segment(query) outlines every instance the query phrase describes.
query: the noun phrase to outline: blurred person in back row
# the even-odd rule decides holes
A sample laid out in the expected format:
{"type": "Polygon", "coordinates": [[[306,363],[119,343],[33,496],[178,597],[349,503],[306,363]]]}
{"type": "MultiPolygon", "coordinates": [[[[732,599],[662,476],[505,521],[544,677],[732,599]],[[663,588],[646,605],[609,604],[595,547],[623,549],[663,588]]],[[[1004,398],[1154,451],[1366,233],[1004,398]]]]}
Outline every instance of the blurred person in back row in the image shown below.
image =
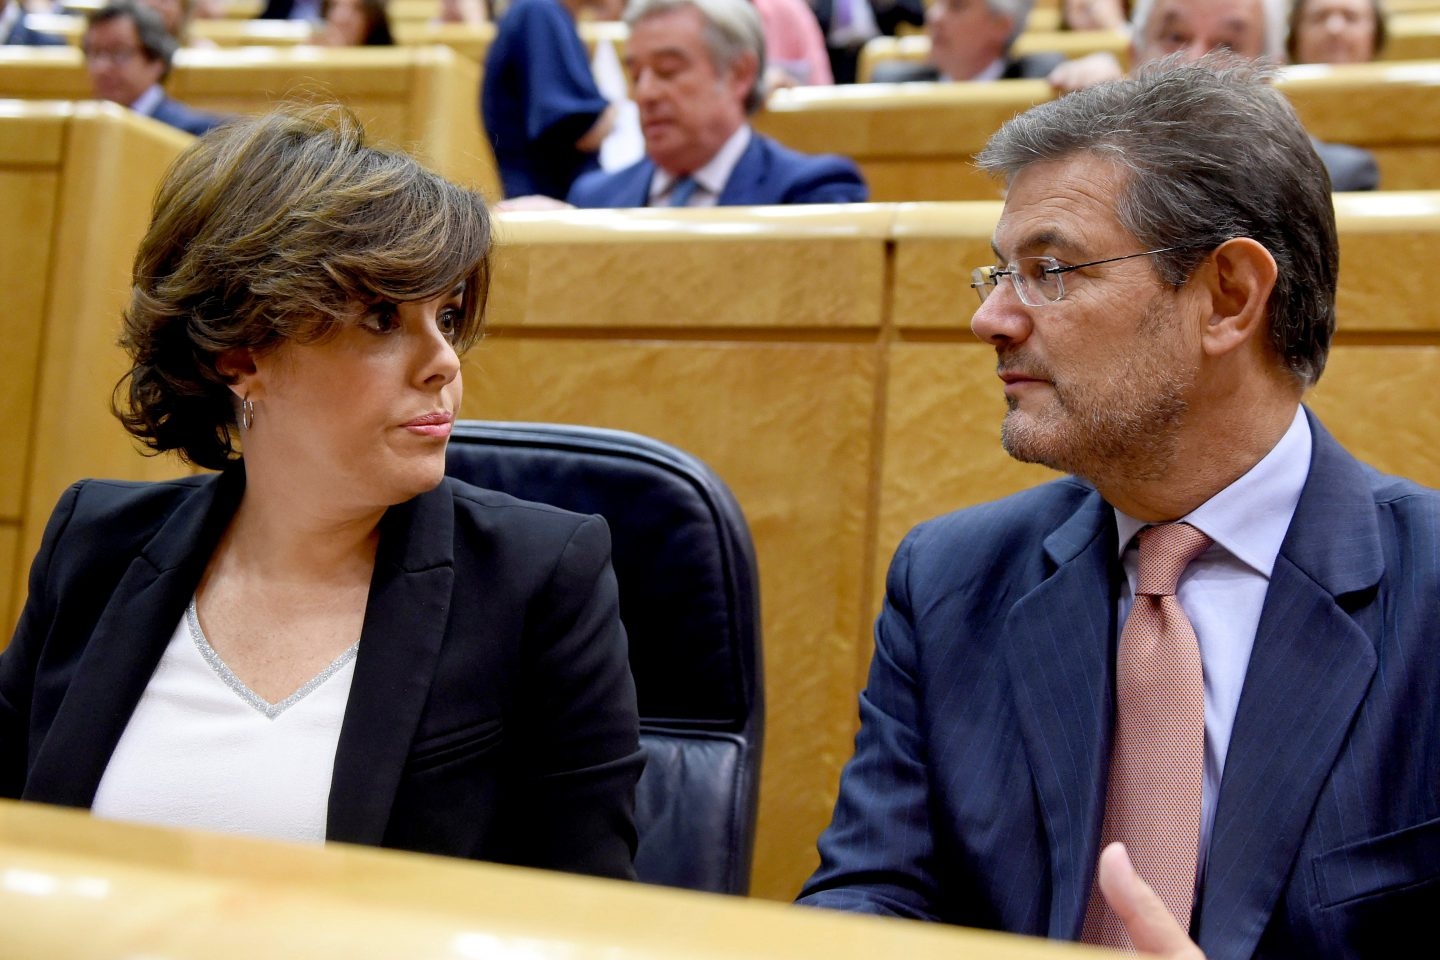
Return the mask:
{"type": "Polygon", "coordinates": [[[929,61],[925,64],[894,62],[878,64],[871,75],[872,82],[947,81],[985,81],[1003,79],[1044,78],[1065,58],[1060,53],[1039,53],[1012,57],[1010,50],[1016,38],[1024,31],[1033,6],[1033,0],[934,0],[926,10],[925,29],[930,41],[929,61]]]}
{"type": "Polygon", "coordinates": [[[869,193],[853,161],[834,155],[803,155],[753,131],[747,117],[763,105],[766,50],[760,17],[748,0],[631,0],[624,17],[631,30],[624,58],[645,141],[645,158],[617,172],[593,172],[578,179],[568,195],[569,203],[581,207],[703,206],[849,202],[865,201],[869,193]]]}
{"type": "MultiPolygon", "coordinates": [[[[1214,50],[1225,50],[1249,59],[1262,59],[1278,64],[1285,60],[1287,0],[1136,0],[1131,31],[1131,63],[1137,68],[1173,55],[1189,63],[1214,50]]],[[[1375,190],[1379,185],[1379,171],[1374,156],[1359,147],[1313,141],[1328,174],[1334,191],[1375,190]]],[[[1098,53],[1063,63],[1050,73],[1049,83],[1063,93],[1123,77],[1125,71],[1109,53],[1098,53]]]]}
{"type": "Polygon", "coordinates": [[[161,84],[168,74],[179,43],[167,30],[160,14],[131,0],[114,0],[89,16],[82,44],[89,77],[95,97],[117,103],[190,134],[200,135],[222,122],[224,118],[193,109],[166,95],[161,84]]]}
{"type": "Polygon", "coordinates": [[[31,46],[66,46],[66,41],[61,37],[37,31],[30,28],[26,22],[27,11],[20,0],[3,0],[0,4],[0,45],[31,46]]]}
{"type": "Polygon", "coordinates": [[[493,150],[506,198],[536,195],[562,200],[580,174],[599,168],[598,151],[614,125],[615,110],[597,88],[585,46],[578,35],[576,20],[584,11],[606,21],[619,17],[621,0],[514,0],[502,18],[485,60],[480,95],[482,121],[493,150]]]}
{"type": "Polygon", "coordinates": [[[492,224],[480,195],[446,182],[403,153],[368,147],[357,119],[339,107],[242,118],[201,138],[167,171],[136,258],[121,342],[133,365],[116,390],[116,411],[128,431],[156,452],[172,451],[214,472],[161,483],[78,482],[61,496],[32,565],[28,597],[11,645],[0,656],[0,796],[93,809],[96,816],[313,843],[334,840],[624,878],[633,877],[635,784],[642,766],[635,698],[605,522],[446,479],[446,446],[462,400],[461,355],[481,338],[492,224]]]}
{"type": "Polygon", "coordinates": [[[386,0],[324,0],[322,7],[323,22],[317,38],[321,45],[334,47],[387,46],[394,45],[386,0]]]}
{"type": "Polygon", "coordinates": [[[1377,58],[1386,41],[1386,16],[1380,0],[1295,0],[1291,12],[1287,51],[1292,63],[1337,64],[1369,62],[1377,58]]]}

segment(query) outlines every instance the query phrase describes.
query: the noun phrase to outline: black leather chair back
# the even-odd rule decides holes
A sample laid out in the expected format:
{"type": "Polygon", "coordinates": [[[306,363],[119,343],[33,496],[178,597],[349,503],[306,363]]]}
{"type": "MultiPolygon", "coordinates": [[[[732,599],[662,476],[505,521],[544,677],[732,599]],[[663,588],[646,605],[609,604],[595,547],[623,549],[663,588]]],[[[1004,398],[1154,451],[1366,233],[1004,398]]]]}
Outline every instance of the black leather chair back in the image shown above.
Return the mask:
{"type": "Polygon", "coordinates": [[[575,511],[603,515],[611,528],[622,619],[627,631],[647,762],[637,793],[637,873],[643,882],[740,895],[748,892],[755,829],[763,723],[758,585],[753,549],[744,517],[725,484],[701,461],[666,444],[634,434],[598,428],[541,424],[460,421],[455,425],[448,451],[447,474],[476,485],[575,511]]]}

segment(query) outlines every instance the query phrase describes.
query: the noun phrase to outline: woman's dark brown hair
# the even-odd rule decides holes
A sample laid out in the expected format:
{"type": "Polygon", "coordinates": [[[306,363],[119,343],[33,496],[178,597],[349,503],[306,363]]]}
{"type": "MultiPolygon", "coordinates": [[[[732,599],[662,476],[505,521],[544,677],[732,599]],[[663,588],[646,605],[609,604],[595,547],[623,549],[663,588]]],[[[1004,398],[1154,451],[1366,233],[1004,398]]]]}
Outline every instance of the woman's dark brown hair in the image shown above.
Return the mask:
{"type": "Polygon", "coordinates": [[[236,458],[236,400],[217,364],[223,352],[238,348],[261,352],[286,341],[315,342],[333,333],[353,317],[355,304],[429,299],[465,283],[463,317],[454,342],[461,353],[479,339],[488,284],[491,222],[481,197],[430,172],[407,154],[367,146],[359,119],[341,106],[292,108],[234,122],[206,134],[173,163],[158,190],[150,226],[134,261],[132,294],[120,341],[134,364],[116,387],[113,408],[128,430],[156,453],[173,450],[193,464],[218,470],[236,458]]]}

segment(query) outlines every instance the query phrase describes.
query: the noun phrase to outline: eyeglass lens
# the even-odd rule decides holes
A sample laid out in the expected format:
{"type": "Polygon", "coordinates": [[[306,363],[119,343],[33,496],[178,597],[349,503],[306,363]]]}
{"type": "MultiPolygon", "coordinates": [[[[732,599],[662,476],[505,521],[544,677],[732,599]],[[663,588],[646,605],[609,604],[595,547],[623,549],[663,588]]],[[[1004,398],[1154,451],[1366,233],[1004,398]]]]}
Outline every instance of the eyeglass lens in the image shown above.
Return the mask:
{"type": "Polygon", "coordinates": [[[1061,274],[1054,272],[1059,266],[1059,262],[1052,257],[1023,257],[1011,262],[1003,268],[979,268],[972,272],[972,284],[983,302],[1004,278],[1009,278],[1022,302],[1030,306],[1040,306],[1058,301],[1063,295],[1061,274]]]}

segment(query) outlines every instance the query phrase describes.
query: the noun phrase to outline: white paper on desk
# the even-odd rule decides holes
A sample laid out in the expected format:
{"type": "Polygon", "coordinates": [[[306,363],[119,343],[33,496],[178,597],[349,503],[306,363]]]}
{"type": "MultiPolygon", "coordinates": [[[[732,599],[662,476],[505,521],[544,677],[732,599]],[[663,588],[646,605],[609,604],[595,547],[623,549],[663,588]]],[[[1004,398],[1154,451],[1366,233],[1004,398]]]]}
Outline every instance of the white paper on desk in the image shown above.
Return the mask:
{"type": "Polygon", "coordinates": [[[622,169],[640,160],[644,154],[644,144],[636,104],[629,98],[627,82],[614,43],[606,38],[597,42],[591,68],[598,90],[616,109],[614,127],[601,146],[599,161],[602,168],[607,171],[622,169]]]}

